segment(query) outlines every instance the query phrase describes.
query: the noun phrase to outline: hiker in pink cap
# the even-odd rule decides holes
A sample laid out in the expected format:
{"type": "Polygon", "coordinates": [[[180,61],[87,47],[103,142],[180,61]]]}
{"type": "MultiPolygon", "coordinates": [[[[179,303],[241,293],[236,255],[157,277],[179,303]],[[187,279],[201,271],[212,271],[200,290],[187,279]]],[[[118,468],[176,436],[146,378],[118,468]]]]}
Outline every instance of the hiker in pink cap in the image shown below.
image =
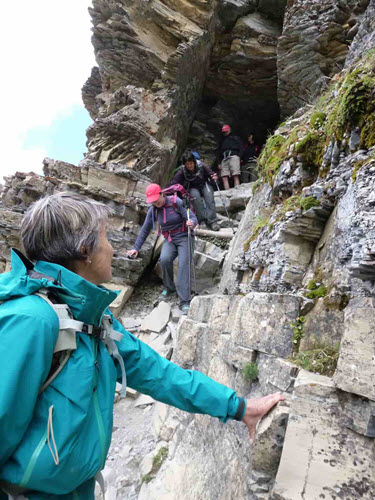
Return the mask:
{"type": "Polygon", "coordinates": [[[162,300],[177,293],[180,300],[180,308],[186,315],[190,306],[190,253],[188,231],[192,229],[199,224],[195,215],[192,211],[189,218],[186,209],[181,199],[175,196],[168,196],[164,195],[159,185],[152,183],[146,189],[146,202],[153,204],[148,211],[147,216],[132,250],[128,251],[128,256],[136,258],[140,250],[151,230],[155,228],[155,224],[158,223],[165,240],[162,246],[160,261],[163,278],[163,282],[165,287],[160,297],[162,300]],[[173,262],[178,257],[178,272],[176,286],[174,282],[173,267],[173,262]]]}

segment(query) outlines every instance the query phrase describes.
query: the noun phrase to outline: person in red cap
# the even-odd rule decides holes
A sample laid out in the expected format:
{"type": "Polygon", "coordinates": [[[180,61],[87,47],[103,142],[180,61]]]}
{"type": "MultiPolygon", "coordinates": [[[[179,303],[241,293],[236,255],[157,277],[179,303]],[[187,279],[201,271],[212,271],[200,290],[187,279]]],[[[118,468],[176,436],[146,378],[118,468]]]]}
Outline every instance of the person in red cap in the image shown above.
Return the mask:
{"type": "Polygon", "coordinates": [[[223,136],[220,142],[218,150],[218,161],[221,166],[221,175],[224,187],[224,189],[229,189],[229,177],[233,176],[234,182],[234,186],[238,186],[240,183],[240,178],[241,172],[240,161],[243,151],[243,144],[241,139],[237,136],[231,133],[231,129],[229,125],[223,125],[221,131],[223,136]]]}
{"type": "Polygon", "coordinates": [[[145,221],[135,242],[133,249],[127,252],[128,256],[136,258],[141,248],[150,232],[155,226],[155,222],[157,222],[165,239],[162,246],[160,261],[165,289],[162,292],[160,298],[164,299],[173,294],[178,294],[180,301],[180,308],[186,315],[190,306],[190,277],[189,273],[190,265],[190,258],[188,232],[188,228],[192,229],[199,224],[194,213],[190,212],[191,219],[188,218],[187,212],[181,199],[177,198],[175,200],[163,194],[161,188],[158,184],[150,184],[146,189],[146,202],[153,204],[148,211],[145,221]],[[177,287],[174,282],[173,267],[173,263],[178,255],[178,266],[177,287]]]}

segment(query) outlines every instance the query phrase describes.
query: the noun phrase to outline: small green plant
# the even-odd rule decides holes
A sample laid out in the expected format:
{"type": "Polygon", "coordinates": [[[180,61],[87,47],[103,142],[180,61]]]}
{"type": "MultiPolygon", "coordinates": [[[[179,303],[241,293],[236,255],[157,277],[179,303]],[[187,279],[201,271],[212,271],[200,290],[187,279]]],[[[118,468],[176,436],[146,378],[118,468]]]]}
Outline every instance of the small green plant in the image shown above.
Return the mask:
{"type": "Polygon", "coordinates": [[[316,343],[313,349],[299,352],[292,355],[291,360],[296,365],[301,367],[306,370],[323,375],[332,376],[336,368],[339,355],[339,344],[335,344],[334,346],[323,343],[316,343]]]}
{"type": "Polygon", "coordinates": [[[328,291],[326,287],[323,285],[322,285],[317,288],[310,291],[306,296],[307,298],[312,299],[321,298],[326,296],[328,291]]]}
{"type": "Polygon", "coordinates": [[[147,474],[143,476],[142,479],[143,482],[148,483],[155,477],[150,474],[147,474]]]}
{"type": "Polygon", "coordinates": [[[301,316],[297,317],[296,322],[291,324],[291,326],[293,329],[293,337],[292,341],[295,346],[297,346],[302,338],[303,338],[305,334],[303,328],[304,322],[305,324],[306,319],[304,316],[301,316]]]}
{"type": "Polygon", "coordinates": [[[310,127],[316,130],[322,128],[324,124],[326,119],[326,115],[324,112],[316,111],[312,113],[310,120],[310,127]]]}
{"type": "Polygon", "coordinates": [[[307,289],[310,290],[315,290],[319,287],[318,286],[315,279],[311,279],[311,281],[310,279],[307,285],[307,289]]]}
{"type": "Polygon", "coordinates": [[[250,243],[256,239],[259,234],[260,230],[262,229],[268,225],[270,217],[270,210],[266,209],[264,209],[262,213],[258,215],[255,219],[253,227],[252,232],[249,238],[244,242],[243,247],[245,253],[249,250],[250,246],[250,243]]]}
{"type": "Polygon", "coordinates": [[[248,363],[243,367],[242,371],[242,375],[244,379],[249,382],[254,381],[257,377],[259,372],[258,367],[256,363],[248,363]]]}
{"type": "Polygon", "coordinates": [[[310,208],[315,207],[320,205],[320,203],[315,197],[311,196],[303,198],[302,198],[300,202],[300,206],[305,210],[309,210],[310,208]]]}
{"type": "Polygon", "coordinates": [[[259,189],[263,182],[262,179],[259,178],[253,183],[252,188],[252,194],[254,195],[259,189]]]}
{"type": "Polygon", "coordinates": [[[153,458],[152,468],[150,472],[142,477],[142,481],[147,483],[149,482],[153,479],[168,455],[168,447],[162,447],[153,458]]]}
{"type": "Polygon", "coordinates": [[[269,137],[261,154],[258,162],[260,174],[268,181],[272,181],[273,177],[276,175],[283,160],[285,159],[287,151],[283,146],[287,141],[286,138],[281,135],[274,135],[269,137]]]}

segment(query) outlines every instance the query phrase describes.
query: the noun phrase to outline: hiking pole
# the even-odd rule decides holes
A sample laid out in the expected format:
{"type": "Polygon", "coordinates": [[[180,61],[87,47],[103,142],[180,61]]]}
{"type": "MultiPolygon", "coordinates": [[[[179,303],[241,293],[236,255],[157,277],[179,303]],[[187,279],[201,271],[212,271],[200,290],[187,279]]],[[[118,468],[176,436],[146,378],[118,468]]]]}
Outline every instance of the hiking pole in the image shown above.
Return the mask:
{"type": "Polygon", "coordinates": [[[224,208],[226,212],[227,217],[230,221],[231,222],[231,226],[233,234],[235,234],[233,221],[229,216],[229,214],[225,203],[218,185],[217,181],[214,179],[217,189],[219,193],[220,198],[223,204],[224,208]]]}
{"type": "MultiPolygon", "coordinates": [[[[188,239],[189,253],[188,251],[189,259],[189,279],[190,295],[191,293],[191,270],[193,270],[193,274],[194,294],[195,295],[197,294],[196,285],[195,265],[194,260],[194,250],[192,242],[193,239],[191,233],[191,229],[192,228],[188,227],[188,239]]],[[[190,210],[188,207],[187,212],[188,216],[188,220],[190,220],[190,210]]]]}

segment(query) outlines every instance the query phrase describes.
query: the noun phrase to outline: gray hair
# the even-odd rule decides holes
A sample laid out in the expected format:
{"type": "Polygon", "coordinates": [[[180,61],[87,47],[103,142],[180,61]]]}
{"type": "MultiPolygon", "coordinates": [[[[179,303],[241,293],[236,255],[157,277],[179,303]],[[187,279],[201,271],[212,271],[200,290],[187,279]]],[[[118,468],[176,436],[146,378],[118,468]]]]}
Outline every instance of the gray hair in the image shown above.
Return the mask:
{"type": "Polygon", "coordinates": [[[75,260],[85,260],[97,246],[101,222],[106,220],[111,213],[111,209],[103,204],[83,196],[67,192],[60,192],[43,198],[34,203],[27,211],[21,225],[21,238],[27,257],[34,261],[41,260],[52,262],[68,267],[75,260]]]}

